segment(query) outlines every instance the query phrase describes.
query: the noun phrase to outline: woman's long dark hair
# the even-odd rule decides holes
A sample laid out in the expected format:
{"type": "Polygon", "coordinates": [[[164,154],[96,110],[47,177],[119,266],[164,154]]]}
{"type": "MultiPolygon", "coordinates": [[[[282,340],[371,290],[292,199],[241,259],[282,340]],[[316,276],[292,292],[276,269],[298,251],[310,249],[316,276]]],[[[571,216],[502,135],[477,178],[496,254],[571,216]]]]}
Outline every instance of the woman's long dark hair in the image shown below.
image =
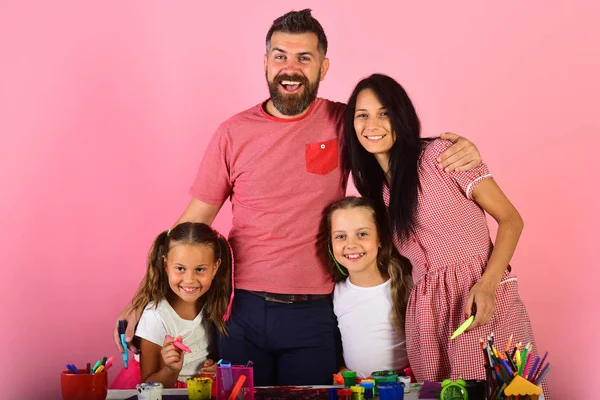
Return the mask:
{"type": "Polygon", "coordinates": [[[372,89],[382,104],[388,111],[392,129],[396,139],[391,149],[389,170],[390,176],[390,198],[388,212],[391,227],[401,240],[409,237],[414,227],[414,212],[416,208],[418,189],[419,189],[418,162],[421,150],[420,132],[421,128],[419,119],[412,103],[403,87],[388,75],[374,74],[359,81],[349,98],[344,120],[344,139],[346,144],[344,158],[344,166],[352,172],[354,184],[361,195],[372,199],[378,212],[386,209],[382,195],[387,176],[373,155],[363,148],[358,139],[354,126],[354,118],[357,98],[360,92],[366,89],[372,89]]]}

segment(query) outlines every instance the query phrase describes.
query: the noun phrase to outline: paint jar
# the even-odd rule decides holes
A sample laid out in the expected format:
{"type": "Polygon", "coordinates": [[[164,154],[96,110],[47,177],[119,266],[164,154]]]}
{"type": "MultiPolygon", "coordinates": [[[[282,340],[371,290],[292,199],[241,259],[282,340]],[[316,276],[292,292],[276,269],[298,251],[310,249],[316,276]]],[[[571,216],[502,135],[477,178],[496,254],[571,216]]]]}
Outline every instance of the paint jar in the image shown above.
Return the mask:
{"type": "Polygon", "coordinates": [[[338,398],[338,389],[336,388],[329,388],[328,391],[328,400],[337,400],[338,398]]]}
{"type": "Polygon", "coordinates": [[[254,400],[254,390],[253,367],[247,367],[239,365],[226,366],[217,366],[216,377],[216,400],[228,400],[232,392],[237,392],[236,399],[241,400],[254,400]]]}
{"type": "Polygon", "coordinates": [[[369,380],[363,380],[360,384],[360,386],[364,388],[364,399],[372,399],[374,396],[374,382],[373,382],[369,380]]]}
{"type": "Polygon", "coordinates": [[[136,387],[138,394],[137,396],[138,400],[162,400],[163,385],[158,382],[147,382],[141,383],[136,385],[136,387]]]}
{"type": "Polygon", "coordinates": [[[337,391],[337,399],[340,400],[351,400],[352,392],[350,389],[341,389],[337,391]]]}
{"type": "Polygon", "coordinates": [[[106,400],[108,388],[108,383],[106,371],[93,374],[87,373],[85,369],[80,369],[80,374],[74,374],[69,371],[63,371],[61,374],[61,390],[63,400],[106,400]]]}
{"type": "Polygon", "coordinates": [[[341,374],[344,380],[344,385],[347,389],[348,388],[355,385],[356,383],[356,372],[354,371],[345,371],[341,374]]]}
{"type": "Polygon", "coordinates": [[[365,388],[361,386],[351,386],[350,389],[352,394],[351,395],[351,400],[364,400],[364,396],[365,388]]]}
{"type": "Polygon", "coordinates": [[[375,382],[376,386],[375,387],[375,394],[378,395],[378,390],[379,384],[384,383],[397,383],[397,377],[398,375],[396,371],[386,370],[382,371],[378,371],[372,372],[371,377],[375,382]]]}
{"type": "Polygon", "coordinates": [[[378,384],[379,394],[380,400],[404,400],[404,390],[402,385],[397,382],[385,382],[387,383],[378,384]]]}
{"type": "Polygon", "coordinates": [[[212,383],[212,388],[211,395],[212,397],[216,397],[216,372],[214,373],[205,372],[200,374],[199,377],[203,378],[207,378],[211,379],[212,383]]]}
{"type": "Polygon", "coordinates": [[[187,379],[187,383],[188,395],[189,400],[211,400],[212,396],[212,391],[213,379],[206,377],[195,377],[187,379]]]}
{"type": "Polygon", "coordinates": [[[402,383],[404,386],[404,393],[409,393],[410,391],[410,384],[411,378],[408,376],[398,376],[397,381],[399,382],[397,383],[402,383]]]}

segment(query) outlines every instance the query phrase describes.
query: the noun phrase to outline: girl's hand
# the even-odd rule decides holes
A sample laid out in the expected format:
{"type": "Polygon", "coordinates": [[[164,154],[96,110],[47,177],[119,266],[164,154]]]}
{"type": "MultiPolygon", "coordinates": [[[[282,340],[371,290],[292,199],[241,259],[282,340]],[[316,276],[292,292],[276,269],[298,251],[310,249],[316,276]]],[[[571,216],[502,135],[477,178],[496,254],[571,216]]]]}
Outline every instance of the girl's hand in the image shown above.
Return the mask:
{"type": "Polygon", "coordinates": [[[181,371],[183,364],[183,351],[174,346],[173,343],[176,340],[182,340],[182,336],[175,338],[166,338],[163,343],[163,347],[161,351],[162,358],[165,365],[167,367],[172,371],[178,373],[181,371]]]}
{"type": "Polygon", "coordinates": [[[343,372],[350,371],[348,368],[344,367],[342,367],[338,372],[337,374],[334,374],[332,385],[343,385],[344,383],[342,380],[338,381],[335,379],[343,379],[342,376],[343,372]],[[337,375],[338,375],[338,377],[334,376],[337,375]]]}
{"type": "Polygon", "coordinates": [[[201,371],[203,373],[216,373],[216,366],[215,362],[211,359],[207,359],[204,363],[202,368],[201,371]]]}
{"type": "Polygon", "coordinates": [[[464,311],[465,313],[465,318],[469,318],[471,316],[474,304],[476,310],[475,319],[467,331],[486,324],[492,317],[495,311],[495,298],[497,285],[492,284],[482,279],[481,279],[471,288],[464,311]]]}

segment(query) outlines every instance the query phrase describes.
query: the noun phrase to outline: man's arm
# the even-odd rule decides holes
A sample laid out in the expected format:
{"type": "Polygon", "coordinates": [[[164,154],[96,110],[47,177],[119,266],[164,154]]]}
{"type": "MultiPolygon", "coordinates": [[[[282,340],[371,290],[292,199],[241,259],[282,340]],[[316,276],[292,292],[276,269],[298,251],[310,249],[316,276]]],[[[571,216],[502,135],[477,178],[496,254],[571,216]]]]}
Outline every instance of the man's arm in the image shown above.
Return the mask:
{"type": "MultiPolygon", "coordinates": [[[[223,203],[217,205],[206,203],[193,197],[186,209],[177,221],[174,226],[184,222],[200,222],[211,225],[223,204],[223,203]]],[[[134,336],[136,326],[144,309],[135,309],[130,302],[121,313],[118,317],[114,329],[114,340],[119,352],[124,352],[120,340],[120,336],[118,332],[118,320],[127,320],[126,338],[125,339],[129,347],[134,353],[138,353],[138,350],[131,342],[134,336]]]]}
{"type": "Polygon", "coordinates": [[[447,132],[441,134],[440,138],[452,141],[454,144],[443,153],[438,159],[438,168],[442,169],[446,172],[457,171],[468,171],[478,166],[482,160],[480,153],[474,144],[465,138],[453,133],[447,132]]]}
{"type": "Polygon", "coordinates": [[[184,222],[197,222],[204,223],[208,225],[211,225],[221,208],[223,203],[215,205],[216,204],[210,204],[199,200],[195,198],[192,198],[186,209],[177,221],[174,226],[184,222]]]}

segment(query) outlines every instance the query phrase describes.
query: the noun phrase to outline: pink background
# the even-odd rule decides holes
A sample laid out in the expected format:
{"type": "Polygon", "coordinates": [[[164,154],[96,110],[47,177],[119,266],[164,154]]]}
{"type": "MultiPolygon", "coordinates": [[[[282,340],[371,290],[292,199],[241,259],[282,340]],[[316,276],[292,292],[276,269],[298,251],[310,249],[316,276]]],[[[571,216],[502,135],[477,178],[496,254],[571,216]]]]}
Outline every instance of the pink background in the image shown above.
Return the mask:
{"type": "MultiPolygon", "coordinates": [[[[387,72],[404,84],[418,107],[426,136],[451,129],[475,141],[499,182],[525,218],[526,228],[513,262],[541,350],[548,350],[554,367],[549,379],[556,398],[589,398],[597,390],[588,384],[596,381],[596,356],[588,344],[599,335],[598,261],[591,248],[598,245],[598,179],[593,170],[599,144],[597,108],[600,101],[599,5],[598,1],[509,1],[499,2],[465,1],[269,2],[131,1],[18,1],[0,3],[0,183],[0,238],[2,259],[0,340],[3,346],[0,376],[3,398],[46,398],[59,397],[59,373],[68,361],[82,366],[106,355],[117,355],[112,339],[113,321],[132,295],[143,274],[146,253],[155,234],[170,227],[188,203],[188,190],[209,137],[220,122],[268,97],[263,71],[264,38],[272,20],[288,10],[309,7],[325,27],[330,43],[331,68],[319,94],[343,102],[358,79],[372,72],[387,72]]],[[[225,233],[230,227],[230,212],[227,204],[215,223],[225,233]]]]}

